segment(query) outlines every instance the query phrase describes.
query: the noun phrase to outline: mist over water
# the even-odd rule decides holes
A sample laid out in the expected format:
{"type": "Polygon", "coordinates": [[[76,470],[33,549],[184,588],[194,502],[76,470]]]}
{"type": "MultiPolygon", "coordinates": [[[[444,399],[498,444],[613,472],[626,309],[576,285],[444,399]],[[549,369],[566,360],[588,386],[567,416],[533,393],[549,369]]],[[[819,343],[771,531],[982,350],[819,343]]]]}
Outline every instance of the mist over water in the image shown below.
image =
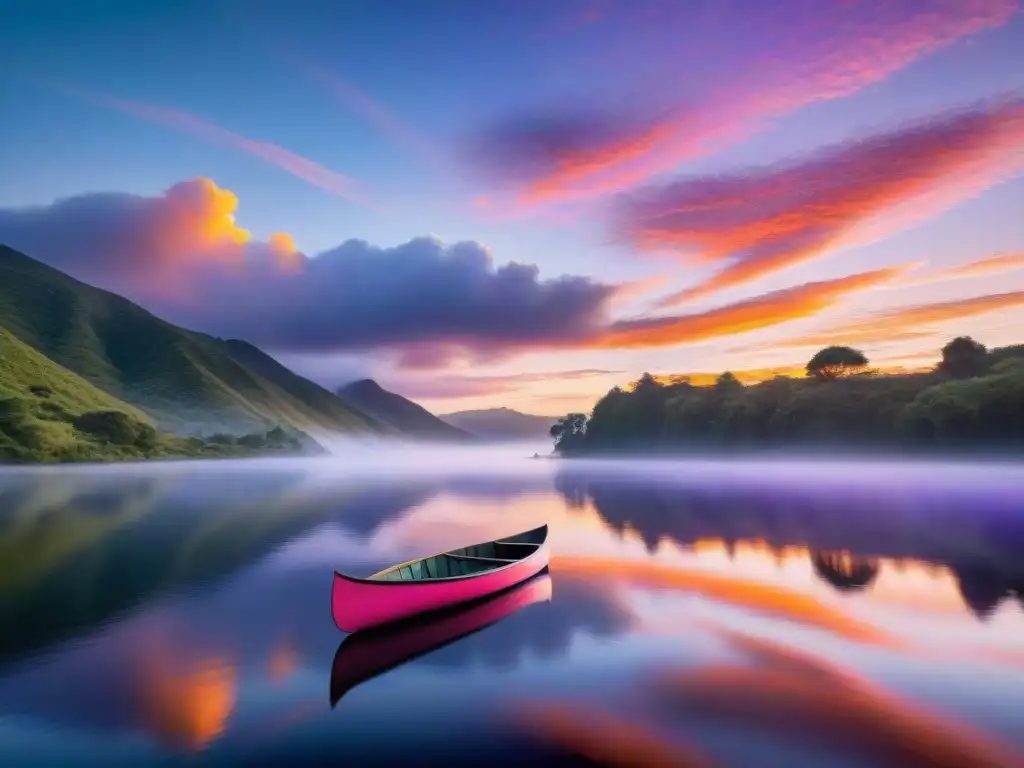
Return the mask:
{"type": "MultiPolygon", "coordinates": [[[[696,754],[725,766],[1014,765],[1024,750],[1024,469],[1021,463],[750,455],[726,458],[545,460],[547,444],[425,445],[336,440],[326,457],[1,469],[0,479],[0,764],[161,764],[184,755],[205,764],[345,759],[364,765],[446,763],[457,757],[501,765],[557,764],[575,755],[614,765],[614,749],[627,745],[635,756],[696,754]],[[449,644],[377,674],[330,621],[329,594],[332,569],[362,577],[403,560],[524,530],[546,521],[551,529],[550,582],[525,585],[485,616],[499,620],[480,629],[472,610],[456,615],[449,644]],[[343,690],[334,708],[327,692],[343,690]]],[[[427,623],[373,647],[413,649],[437,627],[427,623]]]]}

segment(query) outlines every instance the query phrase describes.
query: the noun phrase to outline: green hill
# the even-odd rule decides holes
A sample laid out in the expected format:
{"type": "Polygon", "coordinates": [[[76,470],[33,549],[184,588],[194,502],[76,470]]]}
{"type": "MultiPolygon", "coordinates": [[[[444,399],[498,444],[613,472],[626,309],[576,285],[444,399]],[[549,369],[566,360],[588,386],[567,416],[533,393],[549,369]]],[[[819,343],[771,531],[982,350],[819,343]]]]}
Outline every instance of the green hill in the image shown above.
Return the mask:
{"type": "Polygon", "coordinates": [[[273,425],[290,426],[304,431],[379,432],[375,423],[323,388],[292,373],[255,348],[241,342],[227,342],[168,323],[122,297],[88,285],[6,246],[0,246],[0,323],[23,342],[100,389],[148,413],[160,428],[180,434],[223,432],[239,434],[263,430],[273,425]]]}
{"type": "Polygon", "coordinates": [[[416,439],[447,441],[471,441],[476,439],[466,432],[443,421],[421,406],[397,394],[384,389],[371,379],[363,379],[349,384],[337,390],[339,397],[404,436],[416,439]]]}

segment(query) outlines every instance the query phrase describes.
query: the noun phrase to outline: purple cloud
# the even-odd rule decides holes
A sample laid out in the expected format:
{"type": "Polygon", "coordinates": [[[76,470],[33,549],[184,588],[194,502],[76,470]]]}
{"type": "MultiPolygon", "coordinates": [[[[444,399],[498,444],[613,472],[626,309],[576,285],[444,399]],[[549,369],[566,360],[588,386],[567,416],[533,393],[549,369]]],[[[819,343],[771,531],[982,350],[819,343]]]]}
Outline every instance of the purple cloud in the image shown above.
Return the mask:
{"type": "Polygon", "coordinates": [[[0,240],[82,280],[122,293],[170,320],[220,336],[241,337],[271,349],[299,353],[405,347],[411,362],[426,363],[415,351],[426,346],[488,359],[519,349],[572,344],[593,336],[605,323],[605,308],[617,288],[574,275],[542,280],[535,265],[515,263],[496,265],[487,248],[473,241],[448,245],[427,236],[388,249],[353,239],[311,258],[297,251],[288,235],[276,234],[266,243],[257,242],[234,223],[236,196],[206,179],[196,179],[175,185],[159,198],[107,193],[81,195],[39,208],[0,211],[0,240]]]}

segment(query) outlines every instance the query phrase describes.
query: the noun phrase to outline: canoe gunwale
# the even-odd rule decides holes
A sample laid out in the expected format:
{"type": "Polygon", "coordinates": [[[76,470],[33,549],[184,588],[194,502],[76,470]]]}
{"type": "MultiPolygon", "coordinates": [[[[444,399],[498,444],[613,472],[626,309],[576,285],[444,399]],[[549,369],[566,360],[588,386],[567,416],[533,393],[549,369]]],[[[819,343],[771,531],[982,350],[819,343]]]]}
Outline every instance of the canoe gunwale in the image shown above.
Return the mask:
{"type": "MultiPolygon", "coordinates": [[[[387,568],[366,578],[351,577],[334,569],[335,576],[348,582],[364,585],[397,586],[413,586],[478,578],[484,575],[502,571],[528,561],[537,556],[543,549],[547,542],[548,525],[545,524],[537,528],[514,535],[524,535],[543,531],[543,536],[539,543],[527,542],[502,542],[495,540],[469,545],[470,547],[493,543],[523,544],[534,547],[533,551],[519,559],[508,562],[504,565],[484,571],[463,575],[406,581],[402,580],[393,581],[373,578],[378,575],[436,557],[448,555],[448,551],[443,551],[430,555],[413,559],[387,568]]],[[[463,549],[468,547],[457,547],[454,549],[463,549]]]]}

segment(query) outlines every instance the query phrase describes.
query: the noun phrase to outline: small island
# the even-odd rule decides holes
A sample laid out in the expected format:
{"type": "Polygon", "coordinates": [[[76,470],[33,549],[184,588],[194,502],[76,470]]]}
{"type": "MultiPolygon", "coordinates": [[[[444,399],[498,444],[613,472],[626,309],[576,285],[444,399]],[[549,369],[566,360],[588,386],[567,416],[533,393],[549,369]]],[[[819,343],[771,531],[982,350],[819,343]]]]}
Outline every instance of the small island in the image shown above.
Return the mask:
{"type": "Polygon", "coordinates": [[[767,448],[832,447],[874,449],[953,450],[987,450],[1020,453],[1024,445],[1024,343],[990,350],[970,337],[962,336],[947,343],[934,370],[910,373],[887,373],[873,369],[863,352],[846,346],[829,346],[816,353],[806,365],[806,377],[779,376],[747,387],[729,372],[722,373],[712,386],[695,386],[685,377],[659,378],[646,373],[628,389],[615,387],[596,403],[590,415],[570,412],[550,428],[556,453],[563,457],[602,454],[767,448]]]}

